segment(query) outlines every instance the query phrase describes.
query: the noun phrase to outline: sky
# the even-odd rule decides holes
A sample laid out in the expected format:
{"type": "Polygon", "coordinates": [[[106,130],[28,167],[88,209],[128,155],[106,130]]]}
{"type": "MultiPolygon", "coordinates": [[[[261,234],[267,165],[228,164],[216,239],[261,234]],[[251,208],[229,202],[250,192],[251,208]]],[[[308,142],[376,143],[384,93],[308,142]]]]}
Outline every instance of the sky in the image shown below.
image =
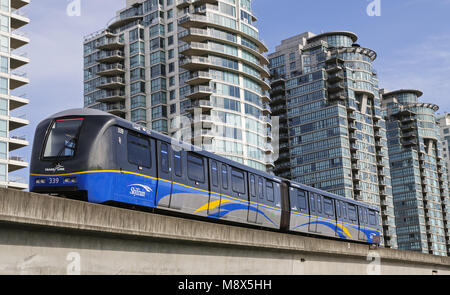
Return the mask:
{"type": "MultiPolygon", "coordinates": [[[[373,66],[378,70],[380,87],[391,90],[400,89],[418,89],[425,93],[420,101],[438,104],[441,112],[450,112],[450,20],[448,16],[450,9],[450,0],[282,0],[253,0],[253,10],[258,19],[256,25],[260,32],[260,37],[267,45],[271,54],[282,40],[307,31],[317,34],[330,31],[351,31],[359,36],[358,44],[377,51],[378,57],[373,66]],[[368,13],[368,6],[378,8],[371,10],[372,17],[368,13]]],[[[23,8],[30,19],[30,24],[20,30],[26,32],[30,40],[30,44],[20,50],[27,52],[31,63],[19,70],[28,74],[30,84],[18,89],[17,95],[26,94],[30,100],[30,105],[14,110],[13,115],[26,115],[31,124],[16,131],[17,135],[26,135],[31,146],[18,150],[14,155],[24,156],[29,162],[35,127],[40,121],[57,112],[67,109],[83,106],[83,40],[85,36],[104,28],[117,11],[125,7],[126,0],[32,0],[28,7],[23,8]],[[80,3],[80,10],[76,9],[76,3],[80,3]]],[[[27,177],[28,169],[18,171],[16,176],[27,177]]]]}

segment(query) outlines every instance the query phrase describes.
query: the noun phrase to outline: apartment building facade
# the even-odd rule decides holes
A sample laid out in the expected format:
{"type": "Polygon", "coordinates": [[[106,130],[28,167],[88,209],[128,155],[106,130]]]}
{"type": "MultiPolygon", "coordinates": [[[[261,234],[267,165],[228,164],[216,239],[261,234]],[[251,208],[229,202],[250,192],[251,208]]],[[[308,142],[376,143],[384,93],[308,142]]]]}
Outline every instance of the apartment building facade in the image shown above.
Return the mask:
{"type": "Polygon", "coordinates": [[[126,0],[126,6],[109,23],[106,28],[86,37],[84,43],[84,106],[106,111],[170,136],[190,142],[195,145],[257,169],[266,171],[273,168],[273,155],[269,100],[268,59],[262,54],[268,50],[260,39],[255,23],[257,19],[252,12],[250,0],[220,1],[214,0],[126,0]]]}
{"type": "Polygon", "coordinates": [[[440,107],[434,104],[418,102],[423,93],[419,90],[403,89],[383,93],[383,107],[387,117],[387,133],[393,192],[397,234],[399,249],[416,251],[443,256],[449,256],[449,227],[450,214],[447,170],[443,152],[443,148],[436,113],[440,107]]]}
{"type": "Polygon", "coordinates": [[[269,55],[271,76],[271,108],[273,117],[278,116],[280,122],[279,157],[275,164],[275,174],[284,177],[349,198],[366,202],[381,207],[382,243],[387,247],[397,248],[394,212],[387,145],[385,120],[382,115],[377,73],[372,64],[378,55],[372,50],[356,44],[358,37],[354,33],[340,31],[324,33],[318,35],[307,32],[285,40],[269,55]]]}
{"type": "Polygon", "coordinates": [[[15,153],[20,149],[29,145],[25,137],[20,134],[20,128],[28,125],[29,121],[25,117],[24,113],[20,113],[20,108],[28,104],[29,100],[21,91],[22,87],[30,83],[26,73],[21,72],[20,68],[28,64],[29,60],[26,53],[21,50],[31,41],[21,29],[30,23],[29,19],[23,11],[22,7],[26,6],[31,2],[28,0],[0,0],[0,58],[1,62],[0,71],[0,186],[10,188],[23,190],[28,188],[27,181],[28,180],[15,176],[15,172],[28,167],[27,160],[15,153]]]}

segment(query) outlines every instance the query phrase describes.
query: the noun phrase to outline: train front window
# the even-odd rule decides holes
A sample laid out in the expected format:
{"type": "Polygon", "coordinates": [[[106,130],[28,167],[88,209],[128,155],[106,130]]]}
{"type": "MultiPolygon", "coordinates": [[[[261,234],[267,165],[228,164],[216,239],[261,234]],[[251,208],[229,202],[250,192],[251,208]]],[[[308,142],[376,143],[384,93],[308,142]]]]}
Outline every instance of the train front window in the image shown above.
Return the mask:
{"type": "Polygon", "coordinates": [[[78,142],[79,131],[83,122],[83,118],[78,118],[76,119],[60,119],[53,122],[46,142],[43,157],[46,158],[66,158],[73,157],[77,148],[78,142]]]}

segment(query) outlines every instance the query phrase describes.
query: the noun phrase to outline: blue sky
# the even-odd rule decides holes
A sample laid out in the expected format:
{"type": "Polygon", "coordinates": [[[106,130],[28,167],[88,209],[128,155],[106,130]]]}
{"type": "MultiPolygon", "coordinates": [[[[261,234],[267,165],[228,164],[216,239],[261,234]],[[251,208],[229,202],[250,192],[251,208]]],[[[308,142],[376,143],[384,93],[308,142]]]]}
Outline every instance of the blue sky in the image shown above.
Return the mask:
{"type": "MultiPolygon", "coordinates": [[[[450,112],[450,21],[448,17],[450,10],[450,0],[381,0],[381,16],[370,17],[366,12],[367,7],[373,0],[365,0],[254,0],[253,9],[258,19],[257,26],[260,31],[260,37],[268,46],[271,53],[282,40],[297,34],[308,31],[315,33],[340,30],[352,31],[359,36],[359,45],[376,50],[378,57],[374,64],[379,73],[380,87],[388,89],[413,88],[425,92],[422,101],[438,104],[441,108],[440,112],[450,112]]],[[[80,16],[67,16],[66,8],[74,0],[32,0],[30,5],[25,8],[32,23],[24,28],[31,40],[30,44],[24,49],[28,54],[32,63],[20,70],[27,72],[31,82],[16,94],[26,93],[31,101],[29,105],[14,112],[15,115],[27,114],[30,125],[17,131],[18,135],[26,135],[31,145],[35,127],[39,121],[56,112],[70,108],[83,106],[83,37],[105,27],[106,23],[114,16],[116,11],[124,7],[126,0],[80,0],[81,5],[80,16]]],[[[31,146],[16,152],[29,160],[31,146]]],[[[25,169],[19,175],[27,175],[25,169]]]]}

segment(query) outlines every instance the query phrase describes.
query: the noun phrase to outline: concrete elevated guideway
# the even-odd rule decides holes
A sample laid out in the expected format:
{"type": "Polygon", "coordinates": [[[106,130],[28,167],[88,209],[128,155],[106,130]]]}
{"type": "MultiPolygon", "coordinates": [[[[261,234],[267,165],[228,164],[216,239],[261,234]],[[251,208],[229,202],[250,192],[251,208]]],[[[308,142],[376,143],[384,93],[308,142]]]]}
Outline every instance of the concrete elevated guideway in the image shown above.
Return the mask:
{"type": "Polygon", "coordinates": [[[250,275],[355,274],[450,274],[450,257],[440,257],[413,252],[380,248],[372,249],[365,245],[307,237],[193,220],[135,211],[0,188],[0,274],[145,274],[212,275],[250,275]]]}

